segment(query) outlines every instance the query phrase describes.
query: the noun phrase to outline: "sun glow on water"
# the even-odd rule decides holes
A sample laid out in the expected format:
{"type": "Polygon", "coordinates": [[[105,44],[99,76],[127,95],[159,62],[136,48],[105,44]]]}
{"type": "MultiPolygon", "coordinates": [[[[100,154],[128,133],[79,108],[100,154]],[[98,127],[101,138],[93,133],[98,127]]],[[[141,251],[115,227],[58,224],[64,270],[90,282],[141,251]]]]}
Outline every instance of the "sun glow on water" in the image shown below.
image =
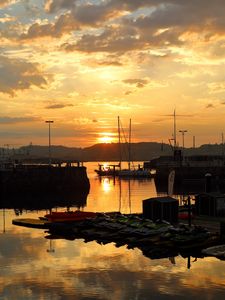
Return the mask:
{"type": "Polygon", "coordinates": [[[110,184],[110,179],[108,178],[103,178],[102,185],[103,191],[107,193],[111,191],[112,187],[111,182],[110,184]]]}

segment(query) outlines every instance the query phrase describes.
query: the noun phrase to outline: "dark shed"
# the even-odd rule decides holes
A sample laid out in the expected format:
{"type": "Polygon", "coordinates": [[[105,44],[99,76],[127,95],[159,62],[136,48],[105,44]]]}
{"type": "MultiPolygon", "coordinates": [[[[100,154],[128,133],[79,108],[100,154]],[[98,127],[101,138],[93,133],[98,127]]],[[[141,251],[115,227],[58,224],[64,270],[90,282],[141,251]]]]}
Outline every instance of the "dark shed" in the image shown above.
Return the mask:
{"type": "Polygon", "coordinates": [[[144,217],[152,220],[155,221],[159,219],[161,220],[165,220],[171,223],[176,223],[178,220],[178,207],[179,205],[178,200],[169,196],[164,196],[166,197],[159,197],[151,198],[143,200],[143,215],[144,217]]]}
{"type": "Polygon", "coordinates": [[[203,193],[195,196],[195,206],[196,214],[199,215],[203,215],[217,217],[224,217],[225,215],[225,195],[220,193],[203,193]]]}

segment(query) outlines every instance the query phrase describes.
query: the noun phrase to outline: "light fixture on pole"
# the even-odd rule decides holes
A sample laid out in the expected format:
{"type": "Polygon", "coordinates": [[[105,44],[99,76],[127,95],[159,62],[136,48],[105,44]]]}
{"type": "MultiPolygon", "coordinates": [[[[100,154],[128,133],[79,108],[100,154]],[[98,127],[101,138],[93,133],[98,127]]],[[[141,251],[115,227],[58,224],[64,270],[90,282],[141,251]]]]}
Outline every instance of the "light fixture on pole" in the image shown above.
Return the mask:
{"type": "Polygon", "coordinates": [[[179,131],[182,135],[182,146],[184,152],[184,134],[188,131],[186,130],[179,130],[179,131]]]}
{"type": "Polygon", "coordinates": [[[48,125],[49,129],[49,167],[51,164],[51,125],[50,127],[51,123],[53,123],[55,122],[51,120],[47,120],[47,121],[44,122],[47,123],[48,123],[49,127],[48,125]]]}

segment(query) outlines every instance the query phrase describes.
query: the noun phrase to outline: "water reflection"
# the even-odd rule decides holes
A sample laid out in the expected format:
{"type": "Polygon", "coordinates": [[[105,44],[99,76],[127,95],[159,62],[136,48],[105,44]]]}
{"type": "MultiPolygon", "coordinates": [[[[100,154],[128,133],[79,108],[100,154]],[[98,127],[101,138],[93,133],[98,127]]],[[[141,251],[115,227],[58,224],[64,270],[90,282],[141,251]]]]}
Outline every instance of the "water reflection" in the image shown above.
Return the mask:
{"type": "MultiPolygon", "coordinates": [[[[43,201],[41,205],[33,201],[38,210],[29,210],[28,198],[20,202],[12,200],[8,201],[12,208],[6,205],[4,210],[0,209],[0,225],[2,229],[0,236],[0,299],[32,300],[43,299],[65,300],[74,299],[84,300],[89,299],[113,299],[124,300],[165,299],[191,299],[195,296],[199,299],[224,299],[225,287],[225,262],[217,259],[208,257],[203,258],[194,253],[190,256],[186,252],[179,256],[171,255],[165,258],[152,259],[144,255],[140,248],[128,249],[126,245],[119,246],[112,242],[104,244],[94,240],[85,242],[84,238],[77,238],[70,240],[58,237],[51,240],[46,238],[48,234],[44,230],[27,228],[12,225],[11,220],[17,217],[13,208],[13,203],[28,208],[23,210],[23,217],[36,218],[44,214],[43,201]]],[[[62,198],[61,205],[75,204],[79,202],[84,210],[101,211],[142,212],[142,200],[158,195],[153,181],[120,181],[109,179],[105,185],[111,187],[104,190],[105,183],[101,183],[98,177],[91,175],[91,186],[90,193],[83,198],[71,198],[67,203],[67,198],[62,198]]],[[[59,205],[61,198],[59,197],[50,204],[59,205]]]]}
{"type": "Polygon", "coordinates": [[[5,195],[0,197],[0,208],[13,208],[16,214],[18,215],[22,214],[23,210],[32,210],[51,209],[55,207],[76,207],[80,209],[85,207],[87,204],[87,200],[88,192],[79,192],[79,191],[71,193],[67,193],[65,190],[60,193],[48,193],[36,195],[21,193],[13,196],[9,195],[5,195]]]}
{"type": "Polygon", "coordinates": [[[156,191],[154,183],[154,180],[150,179],[141,180],[127,179],[122,179],[111,177],[104,177],[100,178],[96,176],[90,179],[91,187],[90,192],[87,198],[87,210],[104,212],[115,211],[119,211],[123,213],[138,213],[142,212],[142,200],[147,198],[156,196],[156,191]]]}
{"type": "Polygon", "coordinates": [[[49,253],[54,253],[55,252],[53,240],[51,238],[49,241],[49,247],[46,251],[49,253]]]}
{"type": "MultiPolygon", "coordinates": [[[[187,259],[187,268],[191,268],[191,258],[193,258],[193,262],[197,262],[198,258],[203,258],[204,256],[201,251],[201,245],[197,244],[190,244],[185,243],[181,244],[174,244],[168,239],[164,239],[161,234],[161,239],[159,232],[150,236],[146,236],[136,232],[135,227],[127,226],[122,226],[117,223],[116,229],[113,230],[106,224],[101,225],[102,221],[98,221],[94,220],[93,223],[89,221],[80,225],[75,228],[69,225],[53,226],[47,231],[48,235],[45,236],[46,239],[53,240],[64,239],[73,241],[80,240],[84,240],[85,243],[96,242],[101,245],[114,244],[116,248],[125,247],[128,249],[139,249],[145,257],[152,259],[161,259],[168,258],[172,264],[176,264],[175,257],[180,256],[187,259]]],[[[116,223],[111,223],[113,227],[116,223]]],[[[122,216],[118,216],[120,220],[122,216]]]]}
{"type": "Polygon", "coordinates": [[[106,193],[111,191],[112,189],[112,185],[115,185],[115,181],[114,177],[113,179],[109,177],[102,177],[104,178],[100,178],[100,180],[102,187],[103,192],[105,192],[106,193]]]}
{"type": "Polygon", "coordinates": [[[5,208],[3,208],[2,211],[2,231],[4,234],[6,230],[5,225],[5,208]]]}
{"type": "MultiPolygon", "coordinates": [[[[72,241],[60,240],[54,240],[54,246],[55,252],[46,252],[49,247],[49,241],[43,239],[43,232],[25,229],[14,227],[17,232],[12,233],[7,244],[12,250],[8,252],[1,252],[5,259],[1,261],[1,283],[0,294],[7,299],[72,299],[72,297],[79,299],[147,299],[162,299],[173,297],[173,299],[189,299],[197,296],[201,299],[205,299],[205,294],[209,293],[211,299],[223,299],[224,285],[224,264],[212,258],[200,259],[194,262],[191,257],[192,268],[187,273],[187,260],[180,257],[175,257],[175,264],[171,263],[171,259],[162,259],[150,260],[142,255],[139,249],[128,249],[124,246],[117,249],[113,243],[105,245],[100,245],[93,241],[85,243],[80,239],[72,241]],[[16,242],[14,247],[9,246],[16,242]]],[[[1,245],[6,248],[6,244],[1,245]]]]}

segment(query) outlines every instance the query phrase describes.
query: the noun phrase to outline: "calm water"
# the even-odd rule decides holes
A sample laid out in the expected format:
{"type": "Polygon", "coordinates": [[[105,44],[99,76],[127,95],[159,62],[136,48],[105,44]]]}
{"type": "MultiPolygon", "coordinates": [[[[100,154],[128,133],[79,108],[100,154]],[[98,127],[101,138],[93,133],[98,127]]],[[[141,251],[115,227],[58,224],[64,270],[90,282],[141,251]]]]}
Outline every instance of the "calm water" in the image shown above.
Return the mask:
{"type": "MultiPolygon", "coordinates": [[[[169,299],[191,299],[195,297],[199,299],[225,299],[225,262],[214,258],[198,258],[190,257],[190,268],[188,268],[188,259],[178,256],[174,258],[158,259],[152,259],[145,257],[139,249],[128,249],[124,246],[117,248],[114,243],[101,245],[94,241],[85,243],[82,239],[73,240],[57,239],[51,240],[47,239],[48,233],[40,229],[33,229],[12,225],[11,220],[18,217],[13,209],[1,209],[0,214],[0,261],[1,265],[0,272],[0,300],[53,299],[116,299],[120,300],[169,299]]],[[[142,211],[142,200],[157,195],[153,180],[142,181],[115,181],[107,178],[99,180],[93,171],[97,164],[86,163],[91,186],[90,192],[84,205],[84,210],[101,211],[120,211],[125,213],[142,211]]],[[[31,217],[36,218],[44,215],[47,211],[23,211],[19,217],[31,217]]]]}

